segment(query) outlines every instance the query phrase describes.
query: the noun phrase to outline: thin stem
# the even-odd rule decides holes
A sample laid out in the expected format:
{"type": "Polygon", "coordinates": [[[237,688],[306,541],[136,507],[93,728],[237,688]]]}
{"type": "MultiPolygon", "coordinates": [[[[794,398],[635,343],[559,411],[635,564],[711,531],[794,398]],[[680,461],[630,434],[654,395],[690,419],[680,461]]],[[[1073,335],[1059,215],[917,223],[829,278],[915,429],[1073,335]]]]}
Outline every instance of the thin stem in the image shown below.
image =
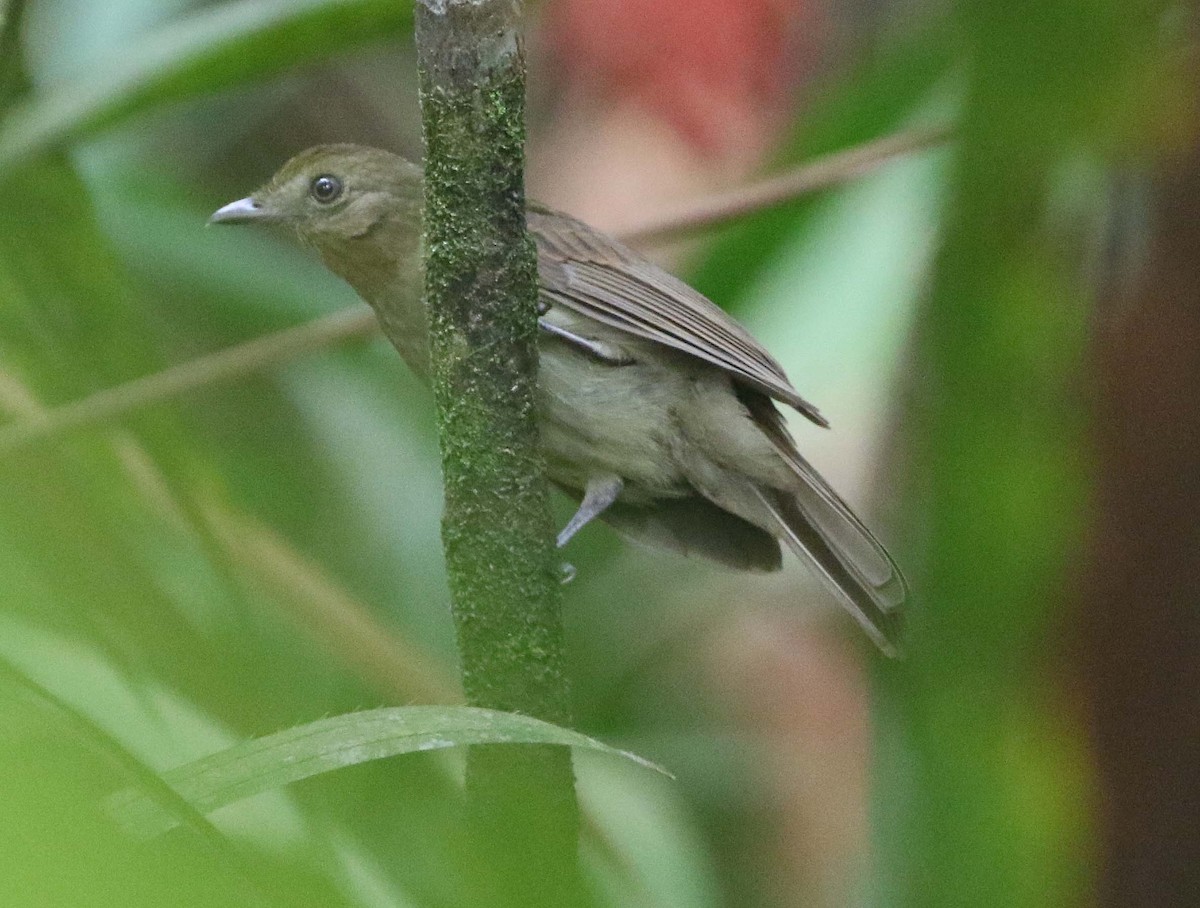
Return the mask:
{"type": "Polygon", "coordinates": [[[366,306],[354,306],[295,327],[276,332],[95,393],[62,406],[20,419],[0,429],[0,457],[34,443],[48,441],[78,429],[106,422],[190,391],[253,373],[269,366],[280,364],[351,338],[368,336],[378,329],[374,313],[366,306]]]}
{"type": "MultiPolygon", "coordinates": [[[[207,498],[198,502],[205,526],[247,585],[258,590],[323,649],[333,654],[382,695],[397,703],[457,704],[462,701],[461,691],[439,661],[414,643],[386,629],[367,605],[357,599],[317,564],[260,521],[239,510],[207,498]]],[[[149,454],[127,434],[115,434],[111,440],[125,475],[160,519],[190,532],[192,519],[170,490],[168,483],[149,454]]],[[[34,394],[14,377],[0,371],[0,411],[35,419],[47,410],[34,394]]]]}
{"type": "MultiPolygon", "coordinates": [[[[220,382],[238,379],[354,338],[367,336],[379,330],[374,314],[367,307],[356,307],[257,338],[91,395],[31,417],[22,418],[0,428],[0,458],[35,443],[47,442],[78,430],[98,425],[220,382]]],[[[622,232],[622,239],[629,244],[654,245],[681,234],[725,224],[796,200],[814,192],[862,177],[899,157],[925,150],[948,140],[950,131],[944,127],[895,134],[817,159],[778,176],[730,192],[716,194],[685,205],[638,228],[622,232]]]]}
{"type": "Polygon", "coordinates": [[[204,515],[207,524],[223,547],[224,553],[250,584],[268,595],[293,622],[326,651],[351,668],[377,692],[396,703],[455,704],[462,702],[461,692],[440,661],[403,636],[384,627],[370,608],[350,594],[318,563],[302,554],[269,526],[247,514],[216,504],[207,504],[204,515]]]}
{"type": "Polygon", "coordinates": [[[677,211],[658,216],[642,227],[620,232],[623,240],[632,245],[649,245],[661,243],[684,233],[721,225],[786,204],[811,193],[867,175],[894,159],[944,143],[951,137],[948,127],[932,127],[894,134],[821,157],[778,176],[723,193],[718,193],[680,207],[677,211]]]}

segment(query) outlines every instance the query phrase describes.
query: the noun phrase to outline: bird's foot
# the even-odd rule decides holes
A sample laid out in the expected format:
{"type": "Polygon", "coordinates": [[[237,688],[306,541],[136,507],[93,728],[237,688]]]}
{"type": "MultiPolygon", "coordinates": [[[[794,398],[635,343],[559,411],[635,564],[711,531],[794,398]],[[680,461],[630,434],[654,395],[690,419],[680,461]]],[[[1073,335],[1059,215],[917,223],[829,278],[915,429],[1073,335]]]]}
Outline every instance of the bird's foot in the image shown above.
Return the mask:
{"type": "Polygon", "coordinates": [[[623,487],[623,479],[614,475],[594,477],[588,481],[584,497],[578,509],[557,537],[557,545],[560,549],[585,525],[604,511],[617,499],[623,487]]]}

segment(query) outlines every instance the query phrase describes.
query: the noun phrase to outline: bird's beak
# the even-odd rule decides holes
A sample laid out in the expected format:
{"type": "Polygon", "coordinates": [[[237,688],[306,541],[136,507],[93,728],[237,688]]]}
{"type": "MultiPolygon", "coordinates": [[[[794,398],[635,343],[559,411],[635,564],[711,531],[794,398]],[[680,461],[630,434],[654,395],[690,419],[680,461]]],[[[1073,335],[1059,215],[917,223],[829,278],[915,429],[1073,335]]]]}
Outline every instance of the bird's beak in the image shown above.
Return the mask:
{"type": "Polygon", "coordinates": [[[261,203],[252,197],[246,197],[227,204],[213,213],[209,220],[209,224],[235,224],[256,222],[260,223],[275,220],[271,213],[263,207],[261,203]]]}

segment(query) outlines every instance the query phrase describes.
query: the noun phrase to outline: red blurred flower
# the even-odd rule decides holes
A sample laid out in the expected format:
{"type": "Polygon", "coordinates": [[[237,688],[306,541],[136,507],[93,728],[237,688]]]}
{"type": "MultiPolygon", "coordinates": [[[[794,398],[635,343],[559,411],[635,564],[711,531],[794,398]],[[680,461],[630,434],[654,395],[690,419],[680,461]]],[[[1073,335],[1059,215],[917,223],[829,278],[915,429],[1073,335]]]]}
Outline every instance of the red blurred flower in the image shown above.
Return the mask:
{"type": "Polygon", "coordinates": [[[792,86],[807,69],[817,45],[818,0],[560,0],[549,8],[548,37],[573,89],[617,101],[634,101],[666,120],[696,148],[712,155],[729,150],[731,145],[761,145],[777,116],[786,108],[792,86]]]}

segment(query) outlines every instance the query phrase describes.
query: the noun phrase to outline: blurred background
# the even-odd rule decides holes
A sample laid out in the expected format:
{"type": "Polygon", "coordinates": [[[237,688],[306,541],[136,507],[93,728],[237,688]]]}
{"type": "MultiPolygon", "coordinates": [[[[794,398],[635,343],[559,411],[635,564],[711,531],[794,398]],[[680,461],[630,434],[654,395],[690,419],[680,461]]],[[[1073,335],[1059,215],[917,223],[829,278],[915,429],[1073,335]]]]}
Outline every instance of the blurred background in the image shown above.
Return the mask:
{"type": "MultiPolygon", "coordinates": [[[[839,149],[907,130],[950,126],[953,140],[888,162],[869,175],[723,227],[643,248],[748,324],[834,425],[828,432],[793,421],[800,447],[865,516],[904,565],[914,592],[905,659],[885,662],[798,564],[772,576],[741,576],[625,545],[601,525],[572,542],[566,603],[577,728],[669,767],[674,781],[604,756],[578,756],[586,864],[603,904],[637,907],[1188,905],[1200,898],[1200,181],[1193,8],[1170,0],[1054,0],[1028,6],[973,0],[550,0],[530,4],[528,194],[613,232],[634,230],[689,202],[839,149]]],[[[0,570],[0,903],[15,906],[229,905],[444,906],[464,904],[455,867],[460,755],[421,754],[362,764],[234,804],[147,845],[114,833],[100,799],[128,785],[154,790],[164,771],[256,736],[368,706],[459,702],[439,532],[441,494],[432,400],[383,340],[365,331],[252,375],[40,441],[21,432],[48,409],[355,304],[355,295],[283,236],[203,229],[209,212],[261,184],[289,155],[319,141],[362,141],[421,157],[411,13],[407,0],[0,0],[0,570]]]]}

